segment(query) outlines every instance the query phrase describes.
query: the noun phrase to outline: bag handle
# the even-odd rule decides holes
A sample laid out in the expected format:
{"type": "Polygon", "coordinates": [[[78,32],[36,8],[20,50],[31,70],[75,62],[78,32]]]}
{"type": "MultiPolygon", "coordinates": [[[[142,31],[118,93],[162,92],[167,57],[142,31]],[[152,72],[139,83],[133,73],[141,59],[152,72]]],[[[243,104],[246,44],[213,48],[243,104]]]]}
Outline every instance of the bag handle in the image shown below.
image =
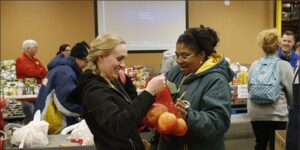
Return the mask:
{"type": "Polygon", "coordinates": [[[294,85],[295,84],[297,76],[298,76],[298,84],[300,84],[300,67],[298,67],[295,74],[293,81],[294,85]]]}
{"type": "Polygon", "coordinates": [[[0,140],[5,140],[6,134],[6,133],[0,130],[1,135],[2,134],[0,138],[0,140]]]}

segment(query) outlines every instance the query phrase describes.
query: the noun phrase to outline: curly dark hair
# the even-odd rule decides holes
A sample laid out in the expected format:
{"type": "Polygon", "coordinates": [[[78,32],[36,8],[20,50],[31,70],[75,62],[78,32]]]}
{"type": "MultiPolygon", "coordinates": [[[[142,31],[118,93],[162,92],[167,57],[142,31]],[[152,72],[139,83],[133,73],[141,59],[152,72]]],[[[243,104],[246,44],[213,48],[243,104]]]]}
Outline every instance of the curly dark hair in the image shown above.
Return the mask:
{"type": "Polygon", "coordinates": [[[218,42],[219,42],[219,38],[216,32],[212,29],[208,27],[204,27],[203,25],[200,25],[200,27],[196,27],[187,29],[184,33],[180,35],[178,39],[176,44],[183,44],[191,49],[197,53],[199,53],[203,51],[205,52],[206,60],[211,54],[216,52],[215,48],[218,42]]]}

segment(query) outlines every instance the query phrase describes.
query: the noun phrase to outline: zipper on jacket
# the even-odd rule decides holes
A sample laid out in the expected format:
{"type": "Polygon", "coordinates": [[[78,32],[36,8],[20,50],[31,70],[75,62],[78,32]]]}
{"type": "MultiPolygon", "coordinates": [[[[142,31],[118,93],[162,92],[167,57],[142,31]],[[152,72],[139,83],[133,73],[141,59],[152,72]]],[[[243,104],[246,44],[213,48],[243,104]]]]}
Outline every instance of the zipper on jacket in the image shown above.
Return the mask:
{"type": "Polygon", "coordinates": [[[135,146],[131,138],[128,138],[128,139],[130,143],[132,148],[130,149],[132,150],[136,150],[135,146]]]}
{"type": "Polygon", "coordinates": [[[188,150],[188,145],[186,144],[185,143],[183,149],[186,150],[188,150]]]}
{"type": "Polygon", "coordinates": [[[181,96],[177,95],[181,93],[178,92],[180,92],[183,82],[185,81],[187,77],[191,75],[193,73],[191,73],[186,76],[184,76],[180,83],[176,92],[176,96],[173,98],[176,98],[172,100],[176,102],[177,100],[177,98],[181,97],[182,98],[184,96],[185,92],[184,90],[181,96]]]}
{"type": "MultiPolygon", "coordinates": [[[[114,90],[115,91],[120,94],[121,96],[124,97],[127,102],[130,103],[131,105],[132,101],[128,94],[126,93],[125,89],[119,89],[122,90],[123,92],[120,91],[119,90],[118,88],[116,88],[109,85],[108,87],[114,90]],[[124,94],[123,92],[125,92],[124,94]]],[[[120,87],[120,86],[122,86],[122,85],[118,85],[119,86],[119,88],[123,88],[123,87],[120,87]]],[[[119,84],[118,82],[117,84],[119,84]]]]}

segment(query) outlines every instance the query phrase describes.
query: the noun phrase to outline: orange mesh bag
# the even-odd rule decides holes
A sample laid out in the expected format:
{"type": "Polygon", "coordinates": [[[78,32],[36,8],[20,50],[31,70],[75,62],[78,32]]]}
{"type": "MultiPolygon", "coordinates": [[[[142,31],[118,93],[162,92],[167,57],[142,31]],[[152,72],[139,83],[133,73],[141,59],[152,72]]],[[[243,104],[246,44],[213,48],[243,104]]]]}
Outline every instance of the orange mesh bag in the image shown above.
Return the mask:
{"type": "MultiPolygon", "coordinates": [[[[162,92],[158,93],[154,103],[147,113],[143,120],[144,127],[146,126],[151,128],[161,133],[166,137],[168,137],[164,135],[168,135],[183,136],[187,133],[188,128],[186,123],[184,119],[180,118],[179,117],[179,113],[174,103],[171,94],[170,89],[167,85],[164,90],[162,92]]],[[[152,79],[150,79],[146,81],[150,81],[152,79]]]]}
{"type": "MultiPolygon", "coordinates": [[[[167,112],[174,114],[177,118],[177,110],[173,101],[172,98],[169,87],[166,86],[164,90],[162,92],[158,93],[155,99],[155,101],[154,103],[147,113],[142,122],[142,124],[153,129],[157,130],[158,119],[162,113],[167,112]]],[[[146,86],[147,84],[152,78],[148,78],[147,81],[146,86]]]]}

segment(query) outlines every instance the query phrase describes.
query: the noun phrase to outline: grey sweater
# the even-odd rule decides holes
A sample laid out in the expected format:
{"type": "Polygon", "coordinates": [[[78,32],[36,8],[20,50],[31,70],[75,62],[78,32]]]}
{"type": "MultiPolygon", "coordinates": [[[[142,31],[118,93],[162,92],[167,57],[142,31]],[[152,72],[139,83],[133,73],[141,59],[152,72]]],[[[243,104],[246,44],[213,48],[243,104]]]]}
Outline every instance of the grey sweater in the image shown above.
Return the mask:
{"type": "MultiPolygon", "coordinates": [[[[273,103],[267,104],[257,104],[253,103],[248,99],[247,105],[248,113],[249,116],[251,121],[287,121],[288,119],[288,111],[292,104],[293,99],[292,90],[293,74],[293,69],[289,63],[285,61],[281,60],[280,60],[276,63],[278,63],[280,71],[280,75],[281,79],[280,84],[281,93],[277,100],[273,103]]],[[[249,70],[248,77],[248,81],[252,80],[251,79],[251,76],[253,72],[253,68],[257,66],[258,60],[254,62],[253,63],[249,70]]],[[[248,85],[248,89],[250,89],[249,86],[251,85],[248,85]]]]}

